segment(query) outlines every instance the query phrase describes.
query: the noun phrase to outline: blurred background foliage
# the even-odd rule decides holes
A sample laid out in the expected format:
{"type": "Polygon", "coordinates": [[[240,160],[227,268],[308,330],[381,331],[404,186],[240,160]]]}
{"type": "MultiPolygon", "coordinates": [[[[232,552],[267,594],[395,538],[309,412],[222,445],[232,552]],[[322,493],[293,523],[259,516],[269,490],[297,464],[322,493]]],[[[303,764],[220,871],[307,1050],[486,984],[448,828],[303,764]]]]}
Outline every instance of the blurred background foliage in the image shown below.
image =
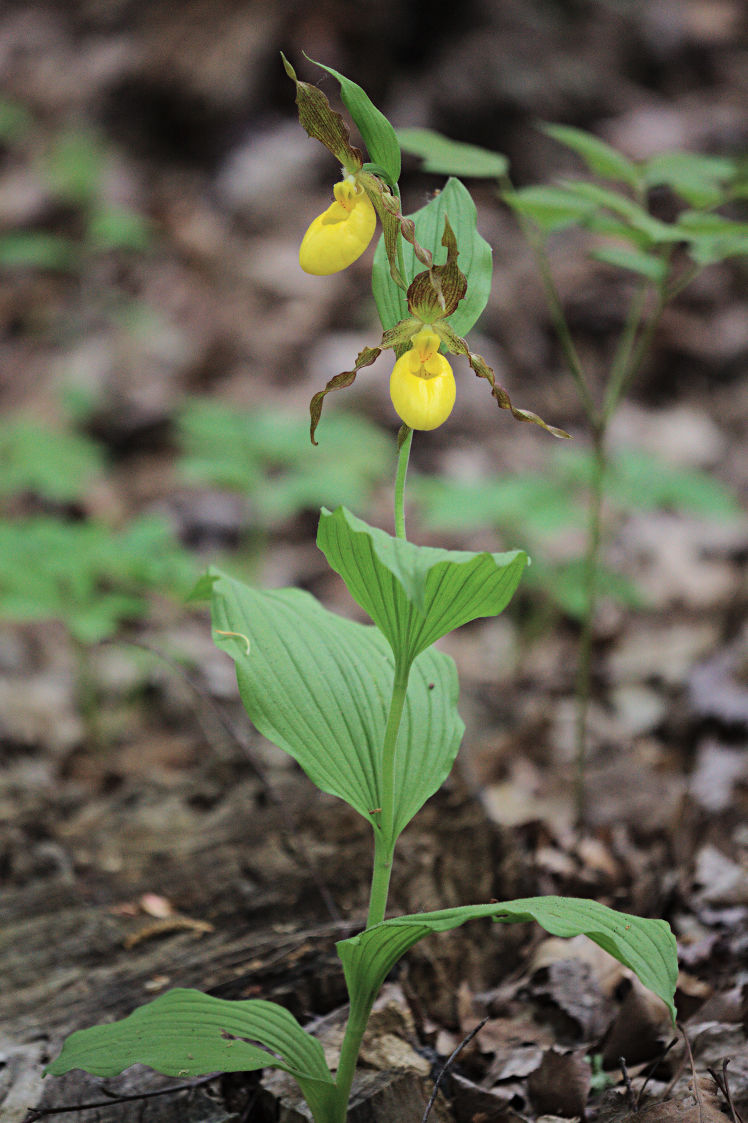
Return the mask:
{"type": "MultiPolygon", "coordinates": [[[[61,617],[80,637],[99,638],[148,614],[148,587],[180,593],[204,560],[230,549],[258,580],[274,583],[279,558],[270,547],[312,532],[314,511],[342,502],[387,527],[395,425],[381,362],[325,415],[318,449],[308,444],[307,400],[377,332],[366,257],[346,274],[321,281],[301,275],[295,258],[300,235],[327,200],[337,169],[299,127],[279,50],[311,81],[302,50],[358,80],[400,129],[431,129],[506,156],[516,186],[550,183],[578,171],[575,155],[560,148],[540,120],[588,129],[638,161],[678,148],[724,159],[746,159],[744,8],[739,2],[532,1],[526,4],[375,4],[191,0],[180,6],[131,0],[11,3],[0,14],[0,54],[5,78],[0,106],[0,401],[6,419],[0,443],[0,492],[6,537],[0,581],[0,615],[61,617]]],[[[566,540],[581,520],[589,471],[584,429],[515,220],[489,182],[474,180],[480,230],[493,247],[497,275],[478,343],[515,399],[575,433],[575,449],[561,449],[497,413],[467,370],[458,370],[458,406],[448,426],[415,446],[412,526],[421,536],[462,540],[484,530],[486,546],[527,546],[535,556],[526,594],[574,619],[579,613],[579,544],[566,540]]],[[[735,496],[748,482],[746,456],[732,451],[745,426],[748,405],[739,379],[748,353],[744,261],[720,262],[666,317],[617,439],[608,511],[611,532],[620,536],[632,511],[673,510],[729,522],[739,517],[735,496]],[[682,429],[663,444],[650,419],[682,405],[682,429]]],[[[574,232],[560,230],[554,250],[560,288],[581,350],[593,364],[620,323],[628,278],[583,255],[574,232]]],[[[436,151],[429,170],[408,157],[403,182],[405,209],[416,210],[442,183],[436,151]]],[[[648,603],[620,553],[605,579],[606,593],[631,605],[648,603]]],[[[670,222],[678,201],[655,175],[649,188],[652,210],[670,222]]],[[[335,101],[336,83],[323,78],[321,85],[335,101]]]]}

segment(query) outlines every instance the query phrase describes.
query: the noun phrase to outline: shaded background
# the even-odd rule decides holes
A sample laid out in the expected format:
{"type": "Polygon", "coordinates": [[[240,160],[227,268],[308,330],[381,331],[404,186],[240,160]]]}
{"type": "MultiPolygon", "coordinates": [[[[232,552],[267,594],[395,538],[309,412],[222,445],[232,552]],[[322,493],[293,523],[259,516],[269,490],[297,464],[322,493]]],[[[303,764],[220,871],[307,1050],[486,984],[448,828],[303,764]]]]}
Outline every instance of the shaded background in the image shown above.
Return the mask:
{"type": "MultiPolygon", "coordinates": [[[[310,396],[379,334],[368,278],[373,247],[344,275],[312,279],[298,270],[297,247],[308,222],[327,205],[338,167],[300,128],[279,52],[337,103],[337,84],[304,60],[302,51],[358,81],[397,126],[427,126],[507,154],[517,186],[578,172],[576,159],[533,127],[539,119],[587,127],[636,159],[674,148],[735,156],[746,152],[748,73],[745,6],[736,0],[485,3],[377,3],[85,2],[5,3],[0,14],[0,401],[7,431],[23,415],[33,430],[0,456],[4,525],[46,516],[68,528],[102,527],[115,555],[141,559],[124,576],[110,555],[89,581],[82,559],[67,569],[57,610],[37,612],[46,574],[68,558],[69,539],[46,538],[27,555],[5,553],[22,585],[0,572],[0,872],[7,908],[4,976],[19,1077],[33,1081],[60,1035],[104,1013],[118,1016],[167,983],[207,986],[229,998],[260,992],[289,1002],[302,1017],[342,1002],[329,933],[364,907],[368,840],[355,816],[316,792],[284,757],[246,727],[228,660],[212,647],[206,613],[182,603],[192,576],[212,560],[265,585],[301,584],[344,613],[356,611],[314,546],[317,506],[345,498],[359,514],[390,530],[396,420],[387,396],[387,357],[326,404],[316,451],[307,444],[304,418],[310,396]],[[332,917],[322,963],[311,950],[273,967],[247,966],[248,945],[276,954],[280,922],[291,930],[332,917]],[[162,908],[210,921],[217,930],[198,945],[189,929],[123,953],[122,941],[162,908]],[[52,432],[88,440],[65,485],[52,432]],[[334,419],[352,412],[381,428],[336,430],[334,419]],[[196,426],[209,431],[210,453],[189,443],[196,426]],[[263,419],[248,453],[238,429],[263,419]],[[219,410],[188,423],[194,399],[219,410]]],[[[576,892],[674,921],[700,986],[737,985],[739,952],[724,935],[745,924],[746,890],[746,522],[738,507],[748,485],[745,262],[710,266],[665,314],[651,356],[614,425],[612,443],[721,484],[695,509],[674,500],[609,509],[607,561],[627,584],[622,596],[604,598],[597,630],[590,833],[581,845],[570,830],[574,664],[579,622],[546,581],[583,549],[583,488],[571,519],[558,519],[538,480],[580,482],[566,466],[588,443],[574,387],[564,371],[531,259],[490,184],[475,183],[480,230],[495,250],[494,294],[472,338],[516,403],[573,432],[574,450],[494,409],[484,386],[457,359],[458,403],[447,425],[414,441],[409,534],[418,541],[485,550],[529,545],[546,580],[521,593],[505,618],[467,627],[444,644],[458,661],[467,734],[456,774],[405,846],[392,907],[404,910],[542,892],[576,892]],[[467,525],[454,515],[433,520],[417,477],[480,485],[531,474],[534,484],[504,517],[467,525]]],[[[599,372],[623,323],[631,282],[586,257],[576,234],[554,240],[553,263],[581,355],[599,372]]],[[[446,939],[443,952],[414,953],[411,979],[431,1017],[454,1030],[461,1022],[445,978],[485,987],[520,959],[520,936],[486,949],[446,939]]],[[[442,183],[406,159],[404,209],[417,210],[442,183]]],[[[653,200],[671,218],[672,199],[653,200]]]]}

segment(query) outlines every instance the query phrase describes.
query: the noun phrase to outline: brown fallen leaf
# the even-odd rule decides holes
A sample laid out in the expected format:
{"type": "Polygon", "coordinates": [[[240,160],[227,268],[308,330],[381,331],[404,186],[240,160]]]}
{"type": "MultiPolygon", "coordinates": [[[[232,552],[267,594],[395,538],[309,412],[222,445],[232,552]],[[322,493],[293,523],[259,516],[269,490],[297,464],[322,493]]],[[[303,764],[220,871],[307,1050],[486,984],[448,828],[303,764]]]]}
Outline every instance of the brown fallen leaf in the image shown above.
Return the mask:
{"type": "Polygon", "coordinates": [[[214,931],[214,927],[211,923],[176,914],[153,923],[127,936],[123,941],[123,945],[128,951],[145,940],[169,934],[181,930],[190,930],[199,935],[214,931]]]}
{"type": "Polygon", "coordinates": [[[721,1108],[714,1083],[710,1077],[698,1077],[692,1092],[680,1098],[653,1103],[642,1109],[633,1109],[628,1096],[620,1091],[609,1091],[604,1097],[597,1119],[597,1123],[723,1123],[728,1117],[721,1108]]]}
{"type": "Polygon", "coordinates": [[[633,976],[631,980],[631,988],[622,1003],[603,1048],[603,1068],[615,1068],[622,1056],[629,1066],[651,1060],[661,1053],[663,1044],[673,1033],[665,1005],[633,976]]]}
{"type": "Polygon", "coordinates": [[[590,1088],[591,1068],[582,1051],[563,1053],[553,1048],[545,1053],[539,1067],[528,1076],[528,1090],[534,1106],[539,1112],[556,1114],[566,1118],[584,1116],[590,1088]]]}

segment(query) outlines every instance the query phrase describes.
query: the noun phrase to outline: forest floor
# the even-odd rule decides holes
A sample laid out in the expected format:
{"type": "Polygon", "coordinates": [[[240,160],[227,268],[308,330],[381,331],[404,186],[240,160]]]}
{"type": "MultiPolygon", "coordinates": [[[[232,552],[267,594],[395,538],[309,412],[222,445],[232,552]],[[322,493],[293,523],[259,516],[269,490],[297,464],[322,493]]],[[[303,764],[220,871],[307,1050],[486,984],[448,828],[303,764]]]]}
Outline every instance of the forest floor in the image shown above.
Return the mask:
{"type": "MultiPolygon", "coordinates": [[[[656,148],[734,149],[743,133],[739,2],[652,5],[633,16],[599,4],[572,18],[537,2],[523,17],[491,13],[450,36],[438,27],[392,31],[403,58],[420,44],[417,83],[406,66],[386,81],[380,5],[359,31],[334,31],[305,4],[249,18],[243,4],[188,4],[195,20],[177,28],[169,4],[105,6],[10,5],[0,18],[9,103],[24,110],[2,143],[0,214],[5,230],[53,234],[52,258],[3,272],[0,401],[10,426],[22,414],[39,427],[30,452],[0,445],[4,524],[45,517],[69,529],[101,524],[110,543],[146,514],[169,529],[127,575],[122,608],[115,562],[89,578],[72,536],[0,569],[0,1120],[21,1123],[64,1108],[69,1123],[299,1121],[294,1092],[269,1075],[223,1076],[182,1087],[141,1067],[106,1082],[78,1073],[43,1079],[42,1069],[71,1030],[121,1016],[171,986],[194,986],[225,998],[272,998],[318,1029],[332,1058],[345,989],[334,945],[364,924],[371,857],[368,827],[346,805],[317,791],[293,762],[254,731],[240,706],[231,662],[212,645],[207,610],[184,602],[190,581],[210,562],[265,586],[300,585],[343,614],[362,617],[314,544],[317,510],[341,502],[390,531],[395,428],[380,361],[324,411],[317,450],[307,445],[305,413],[311,395],[377,337],[365,258],[347,275],[319,280],[301,274],[295,262],[299,236],[330,193],[326,156],[297,126],[276,51],[323,58],[363,83],[401,125],[425,124],[509,152],[519,177],[548,181],[571,160],[531,129],[537,116],[594,128],[637,158],[656,148]],[[73,469],[56,463],[52,433],[81,438],[73,469]],[[117,210],[119,247],[110,250],[91,233],[117,210]],[[60,571],[57,610],[28,609],[60,571]],[[491,98],[507,110],[498,140],[489,133],[491,98]],[[623,29],[642,53],[638,72],[624,48],[623,29]],[[486,59],[498,60],[502,83],[487,81],[486,59]],[[123,249],[122,209],[137,218],[123,249]],[[27,566],[25,599],[9,568],[27,566]]],[[[678,1027],[627,971],[585,939],[555,940],[528,926],[469,926],[418,944],[388,982],[365,1044],[356,1123],[419,1120],[446,1058],[485,1020],[446,1074],[434,1111],[442,1122],[748,1120],[748,626],[745,618],[748,521],[738,499],[748,492],[748,339],[744,264],[709,268],[663,318],[649,362],[611,430],[619,485],[605,512],[605,562],[612,574],[595,624],[585,826],[575,825],[574,694],[579,635],[573,568],[583,549],[587,432],[571,380],[563,373],[537,278],[511,215],[478,183],[479,227],[495,250],[495,292],[474,340],[516,402],[572,432],[574,450],[492,408],[483,384],[458,369],[458,407],[447,425],[414,441],[407,530],[414,541],[475,551],[528,547],[536,575],[500,619],[472,623],[439,644],[457,661],[466,734],[454,773],[406,831],[397,852],[391,914],[552,893],[580,896],[670,922],[679,943],[678,1027]],[[504,505],[475,500],[495,480],[504,505]],[[555,517],[558,480],[567,497],[555,517]]],[[[610,351],[630,289],[563,235],[552,260],[582,356],[595,368],[610,351]]],[[[415,210],[440,183],[409,171],[405,205],[415,210]]]]}

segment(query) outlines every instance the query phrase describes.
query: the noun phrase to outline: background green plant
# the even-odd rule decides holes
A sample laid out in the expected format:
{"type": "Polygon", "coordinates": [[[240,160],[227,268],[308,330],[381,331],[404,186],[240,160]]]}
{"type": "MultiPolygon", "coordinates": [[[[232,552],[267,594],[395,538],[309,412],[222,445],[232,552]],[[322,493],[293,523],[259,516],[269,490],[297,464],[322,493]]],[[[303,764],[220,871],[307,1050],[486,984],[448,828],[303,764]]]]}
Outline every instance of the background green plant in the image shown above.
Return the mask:
{"type": "Polygon", "coordinates": [[[339,412],[328,418],[327,440],[316,449],[309,443],[307,418],[274,408],[243,410],[205,398],[186,399],[177,419],[177,439],[181,452],[177,465],[179,475],[187,485],[214,486],[252,496],[252,521],[265,529],[306,510],[318,510],[323,503],[367,507],[376,486],[391,476],[394,456],[391,441],[381,428],[356,415],[339,412]]]}
{"type": "Polygon", "coordinates": [[[500,171],[495,153],[465,147],[428,130],[399,130],[402,148],[422,158],[432,150],[439,171],[495,180],[500,197],[516,214],[535,261],[565,364],[575,382],[589,427],[592,449],[585,559],[566,580],[568,606],[576,603],[581,626],[576,692],[576,813],[581,826],[585,820],[585,765],[587,753],[593,636],[597,603],[604,581],[610,589],[610,578],[602,569],[603,503],[614,475],[609,472],[608,432],[611,419],[641,369],[666,306],[707,266],[748,252],[748,224],[732,216],[732,206],[746,195],[745,171],[736,160],[684,152],[661,153],[645,161],[633,161],[597,137],[571,126],[548,124],[540,126],[549,137],[573,151],[583,163],[589,176],[562,180],[557,184],[514,187],[504,166],[500,171]],[[575,227],[588,233],[588,254],[598,261],[632,276],[635,285],[627,296],[624,322],[605,372],[588,370],[580,357],[568,324],[552,270],[548,244],[554,234],[575,227]],[[677,206],[674,221],[662,221],[649,207],[652,188],[666,189],[677,206]],[[579,575],[581,579],[582,605],[574,590],[579,575]]]}
{"type": "Polygon", "coordinates": [[[0,434],[0,502],[7,516],[0,524],[0,616],[19,621],[59,619],[79,644],[89,644],[113,637],[123,622],[142,619],[149,613],[149,594],[166,592],[186,596],[195,578],[196,562],[180,544],[164,517],[141,515],[120,527],[85,516],[86,501],[90,488],[106,471],[106,455],[100,443],[80,432],[49,428],[24,415],[7,422],[0,434]]]}
{"type": "Polygon", "coordinates": [[[42,228],[14,230],[0,235],[0,267],[80,272],[94,255],[114,251],[148,252],[153,243],[153,233],[149,220],[132,208],[107,201],[104,182],[110,153],[102,136],[92,128],[72,127],[61,131],[48,141],[41,155],[34,151],[30,142],[35,126],[34,118],[25,106],[7,98],[0,102],[0,141],[20,158],[26,155],[54,202],[75,212],[80,220],[81,234],[76,236],[42,228]]]}
{"type": "MultiPolygon", "coordinates": [[[[428,529],[461,533],[483,527],[496,531],[506,543],[524,540],[533,560],[523,581],[523,588],[572,618],[583,622],[587,609],[586,568],[584,554],[553,562],[553,540],[572,529],[585,527],[595,467],[591,451],[564,448],[553,453],[546,470],[509,475],[496,480],[465,481],[418,475],[412,477],[410,493],[419,508],[419,520],[428,529]]],[[[611,455],[606,471],[605,490],[610,518],[654,510],[685,512],[709,519],[732,521],[740,517],[742,509],[736,497],[716,479],[699,469],[676,467],[643,450],[623,448],[611,455]]],[[[646,596],[637,583],[624,573],[602,562],[598,563],[598,594],[628,607],[645,607],[646,596]]],[[[542,605],[530,597],[530,614],[543,619],[542,605]]]]}

